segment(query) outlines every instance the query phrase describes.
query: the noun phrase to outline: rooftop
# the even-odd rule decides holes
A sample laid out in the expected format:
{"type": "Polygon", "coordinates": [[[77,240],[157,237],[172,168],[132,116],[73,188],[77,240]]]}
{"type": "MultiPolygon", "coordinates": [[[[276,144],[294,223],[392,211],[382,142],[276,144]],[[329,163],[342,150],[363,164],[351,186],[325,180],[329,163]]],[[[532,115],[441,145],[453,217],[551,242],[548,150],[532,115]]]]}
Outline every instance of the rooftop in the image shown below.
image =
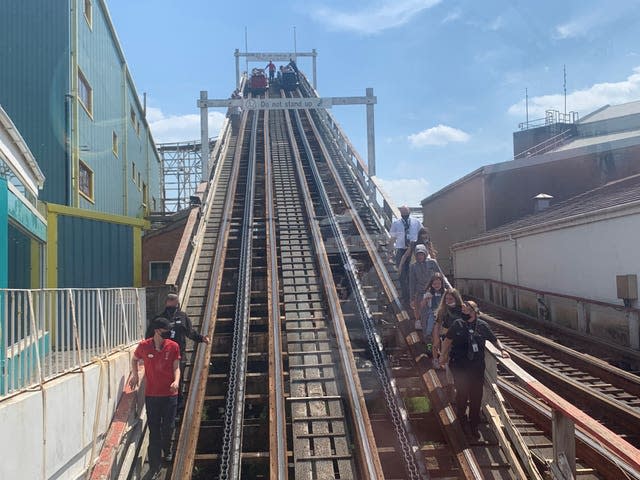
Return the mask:
{"type": "Polygon", "coordinates": [[[617,105],[607,105],[597,110],[582,118],[579,123],[582,124],[606,120],[640,114],[640,101],[635,101],[617,105]]]}
{"type": "Polygon", "coordinates": [[[571,219],[577,216],[596,212],[613,207],[622,207],[626,205],[630,206],[640,201],[640,174],[638,174],[608,183],[603,186],[586,192],[549,207],[541,212],[530,215],[501,226],[472,238],[468,242],[474,242],[503,234],[508,234],[536,227],[545,224],[571,219]]]}

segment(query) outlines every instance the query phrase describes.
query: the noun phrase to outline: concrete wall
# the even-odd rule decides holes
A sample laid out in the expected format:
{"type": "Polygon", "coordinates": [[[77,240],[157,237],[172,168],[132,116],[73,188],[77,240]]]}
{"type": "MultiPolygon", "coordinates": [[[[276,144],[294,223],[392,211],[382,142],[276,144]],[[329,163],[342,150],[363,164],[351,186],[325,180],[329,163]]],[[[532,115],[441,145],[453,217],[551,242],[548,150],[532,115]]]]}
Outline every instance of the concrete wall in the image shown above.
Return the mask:
{"type": "Polygon", "coordinates": [[[3,433],[0,437],[0,449],[6,453],[0,463],[0,479],[77,479],[89,468],[94,435],[96,439],[94,457],[98,454],[105,434],[111,420],[127,379],[130,367],[130,350],[112,355],[101,365],[97,363],[86,367],[83,373],[70,373],[46,383],[42,391],[26,392],[4,400],[0,401],[0,423],[3,433]],[[95,431],[96,411],[98,416],[95,431]]]}
{"type": "MultiPolygon", "coordinates": [[[[631,212],[628,215],[591,222],[495,242],[455,250],[454,255],[457,278],[478,279],[488,279],[538,290],[614,304],[622,306],[622,302],[617,299],[616,284],[616,275],[633,274],[640,276],[640,251],[637,247],[637,240],[628,233],[640,231],[640,212],[631,212]]],[[[574,300],[546,295],[542,297],[549,310],[547,318],[564,326],[586,332],[604,339],[636,347],[640,342],[636,326],[630,325],[625,313],[608,307],[590,306],[581,306],[574,300]]],[[[518,291],[479,281],[462,281],[458,284],[465,292],[521,311],[533,316],[539,316],[536,292],[518,291]]]]}
{"type": "Polygon", "coordinates": [[[430,199],[422,204],[423,210],[423,223],[430,231],[432,240],[439,253],[437,257],[439,264],[447,276],[451,276],[453,266],[451,258],[450,248],[454,243],[466,240],[484,231],[484,217],[482,176],[478,175],[461,184],[461,185],[430,199]]]}

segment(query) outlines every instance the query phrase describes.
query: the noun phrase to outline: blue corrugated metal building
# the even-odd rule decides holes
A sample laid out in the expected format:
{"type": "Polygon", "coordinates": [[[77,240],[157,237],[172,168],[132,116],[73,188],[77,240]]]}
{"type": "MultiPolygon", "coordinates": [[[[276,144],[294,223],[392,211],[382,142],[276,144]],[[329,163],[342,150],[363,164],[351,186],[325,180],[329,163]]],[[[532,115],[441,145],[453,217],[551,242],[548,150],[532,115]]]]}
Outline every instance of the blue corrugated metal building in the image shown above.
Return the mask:
{"type": "Polygon", "coordinates": [[[39,198],[47,204],[48,233],[46,286],[53,287],[126,286],[141,284],[141,237],[148,212],[160,208],[161,163],[137,93],[104,0],[8,0],[3,3],[0,21],[0,102],[24,137],[47,180],[39,198]]]}

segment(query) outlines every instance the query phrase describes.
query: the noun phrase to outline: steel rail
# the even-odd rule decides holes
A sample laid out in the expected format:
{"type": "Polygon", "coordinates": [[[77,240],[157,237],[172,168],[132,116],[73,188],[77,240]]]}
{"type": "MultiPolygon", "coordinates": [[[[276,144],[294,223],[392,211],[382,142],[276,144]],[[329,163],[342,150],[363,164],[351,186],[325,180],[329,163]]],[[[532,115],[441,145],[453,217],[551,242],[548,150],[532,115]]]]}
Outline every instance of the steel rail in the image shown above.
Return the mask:
{"type": "MultiPolygon", "coordinates": [[[[172,473],[171,480],[183,480],[191,478],[193,469],[203,407],[212,346],[211,342],[197,350],[192,371],[191,382],[179,435],[172,473]]],[[[211,265],[211,275],[212,279],[207,297],[202,329],[212,338],[215,326],[226,253],[226,246],[231,224],[232,210],[239,173],[240,160],[248,116],[248,112],[243,112],[236,149],[233,161],[233,168],[220,227],[221,234],[217,241],[214,259],[211,265]]]]}
{"type": "Polygon", "coordinates": [[[305,180],[305,176],[299,150],[295,148],[296,142],[289,111],[285,111],[285,119],[294,157],[294,161],[300,187],[303,193],[307,215],[310,220],[311,233],[317,249],[317,256],[323,285],[335,332],[337,342],[339,347],[338,351],[343,368],[349,403],[352,411],[359,453],[358,457],[364,478],[377,479],[384,477],[364,399],[352,350],[348,338],[345,322],[339,306],[340,302],[333,281],[331,269],[318,223],[314,220],[316,216],[312,201],[311,194],[305,180]]]}
{"type": "Polygon", "coordinates": [[[264,112],[264,123],[265,187],[267,255],[268,299],[270,316],[269,321],[269,359],[270,373],[269,377],[270,419],[270,479],[275,480],[287,480],[286,419],[284,381],[282,354],[282,342],[281,333],[282,327],[280,315],[277,234],[276,229],[273,179],[273,162],[271,156],[271,148],[269,138],[269,111],[264,112]]]}
{"type": "MultiPolygon", "coordinates": [[[[396,386],[378,333],[375,327],[373,318],[361,284],[356,274],[356,268],[341,230],[319,172],[299,112],[295,110],[294,114],[304,147],[319,195],[337,245],[341,260],[355,299],[360,319],[362,323],[374,366],[380,382],[387,407],[391,416],[394,429],[402,451],[406,472],[409,479],[429,478],[424,460],[420,453],[420,448],[411,430],[408,420],[408,415],[396,386]]],[[[312,133],[317,134],[317,130],[312,133]]]]}
{"type": "Polygon", "coordinates": [[[330,321],[321,283],[310,227],[311,219],[306,215],[303,195],[296,174],[293,158],[293,147],[289,141],[284,112],[275,112],[270,120],[270,138],[275,210],[276,215],[279,270],[282,280],[281,301],[282,323],[288,358],[288,406],[290,411],[294,474],[299,479],[308,478],[310,474],[323,478],[338,477],[348,479],[356,478],[352,436],[343,399],[334,395],[345,388],[338,384],[339,360],[335,358],[336,349],[331,346],[334,335],[330,330],[330,321]]]}
{"type": "Polygon", "coordinates": [[[640,377],[629,372],[625,371],[589,354],[585,354],[573,349],[557,343],[542,336],[528,331],[487,314],[483,313],[482,318],[499,329],[507,333],[508,337],[522,342],[549,356],[601,379],[635,396],[640,398],[640,377]]]}
{"type": "Polygon", "coordinates": [[[253,231],[255,184],[255,170],[257,158],[257,139],[259,112],[256,112],[253,116],[249,149],[249,158],[247,176],[247,186],[244,199],[244,212],[240,231],[241,241],[239,274],[237,288],[236,304],[233,328],[233,341],[231,354],[225,410],[220,471],[219,478],[223,480],[230,479],[236,479],[241,477],[241,460],[247,363],[252,276],[251,272],[252,266],[253,231]]]}
{"type": "MultiPolygon", "coordinates": [[[[331,172],[336,185],[340,192],[343,200],[349,209],[354,222],[372,261],[373,265],[387,297],[396,313],[398,324],[407,325],[412,324],[401,302],[396,288],[372,240],[369,235],[356,207],[351,199],[343,182],[324,143],[315,123],[311,121],[310,123],[319,141],[320,147],[327,160],[327,164],[331,172]]],[[[445,434],[453,448],[462,475],[467,479],[479,478],[481,471],[479,464],[471,448],[466,444],[461,429],[457,428],[455,432],[450,432],[448,428],[444,428],[445,434]]],[[[440,400],[436,393],[442,392],[442,387],[436,375],[425,367],[428,362],[425,354],[421,354],[417,359],[422,372],[421,377],[431,398],[440,400]]],[[[441,404],[439,419],[445,427],[455,428],[455,415],[450,407],[441,404]]],[[[409,347],[416,345],[417,339],[413,334],[403,336],[409,347]]]]}

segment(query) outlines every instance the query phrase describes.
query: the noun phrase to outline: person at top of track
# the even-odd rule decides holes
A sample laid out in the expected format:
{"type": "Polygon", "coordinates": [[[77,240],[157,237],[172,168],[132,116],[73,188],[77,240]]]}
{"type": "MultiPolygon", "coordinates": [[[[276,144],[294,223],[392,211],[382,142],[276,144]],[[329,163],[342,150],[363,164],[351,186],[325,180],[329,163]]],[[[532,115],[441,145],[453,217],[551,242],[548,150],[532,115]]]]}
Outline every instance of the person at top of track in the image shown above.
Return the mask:
{"type": "Polygon", "coordinates": [[[274,79],[276,68],[275,64],[274,64],[271,59],[267,65],[266,65],[265,69],[268,70],[269,74],[269,80],[271,83],[274,79]]]}

